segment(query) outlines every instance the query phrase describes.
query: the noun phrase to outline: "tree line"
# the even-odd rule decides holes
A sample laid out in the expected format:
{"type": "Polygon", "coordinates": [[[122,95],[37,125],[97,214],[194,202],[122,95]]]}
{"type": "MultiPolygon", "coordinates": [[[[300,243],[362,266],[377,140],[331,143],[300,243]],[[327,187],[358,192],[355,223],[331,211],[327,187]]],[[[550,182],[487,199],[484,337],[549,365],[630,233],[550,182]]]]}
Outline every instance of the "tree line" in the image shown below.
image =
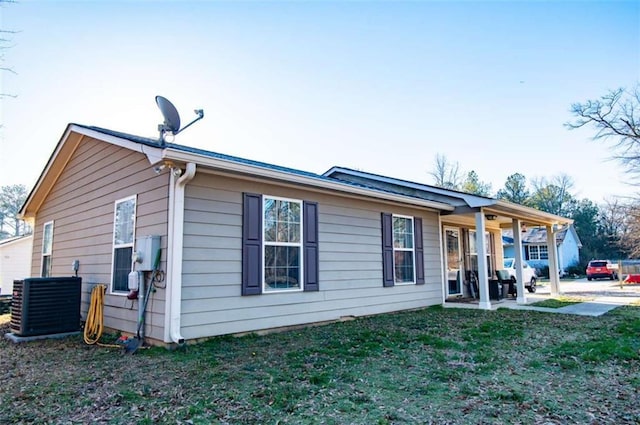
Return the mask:
{"type": "Polygon", "coordinates": [[[443,154],[437,154],[434,161],[433,169],[429,172],[436,186],[481,196],[492,197],[573,219],[575,229],[581,240],[580,262],[577,266],[582,270],[590,259],[599,258],[621,259],[629,257],[633,250],[627,235],[630,230],[630,211],[632,206],[614,197],[599,205],[588,199],[578,199],[573,192],[574,184],[572,178],[564,173],[551,177],[536,178],[529,180],[522,173],[515,173],[507,177],[503,187],[492,193],[491,183],[481,181],[476,171],[460,172],[460,163],[448,160],[443,154]]]}
{"type": "MultiPolygon", "coordinates": [[[[590,259],[620,259],[640,257],[640,199],[611,198],[598,205],[588,199],[578,199],[572,191],[574,182],[569,175],[561,174],[548,178],[537,178],[529,181],[523,174],[517,173],[508,176],[503,186],[493,194],[491,184],[481,181],[476,171],[462,172],[458,162],[451,161],[441,154],[436,154],[430,174],[436,186],[488,197],[493,197],[573,219],[576,231],[582,242],[579,267],[584,268],[590,259]]],[[[598,99],[571,104],[570,112],[574,119],[564,124],[570,130],[586,127],[595,130],[593,140],[611,143],[613,157],[625,167],[631,184],[640,185],[640,83],[636,82],[632,89],[619,88],[610,91],[598,99]]]]}

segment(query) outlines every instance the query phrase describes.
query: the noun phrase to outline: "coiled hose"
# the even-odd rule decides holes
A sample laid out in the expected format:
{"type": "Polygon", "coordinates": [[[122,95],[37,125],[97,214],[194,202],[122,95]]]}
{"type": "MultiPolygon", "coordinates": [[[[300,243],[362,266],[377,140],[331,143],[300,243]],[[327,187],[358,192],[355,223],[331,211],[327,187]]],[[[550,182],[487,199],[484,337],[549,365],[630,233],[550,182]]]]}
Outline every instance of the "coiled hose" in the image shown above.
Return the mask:
{"type": "Polygon", "coordinates": [[[84,329],[84,339],[85,343],[90,345],[95,344],[105,347],[121,348],[121,346],[113,344],[105,344],[97,343],[102,335],[104,327],[103,309],[104,305],[104,298],[106,289],[106,285],[96,285],[92,291],[90,304],[84,329]]]}

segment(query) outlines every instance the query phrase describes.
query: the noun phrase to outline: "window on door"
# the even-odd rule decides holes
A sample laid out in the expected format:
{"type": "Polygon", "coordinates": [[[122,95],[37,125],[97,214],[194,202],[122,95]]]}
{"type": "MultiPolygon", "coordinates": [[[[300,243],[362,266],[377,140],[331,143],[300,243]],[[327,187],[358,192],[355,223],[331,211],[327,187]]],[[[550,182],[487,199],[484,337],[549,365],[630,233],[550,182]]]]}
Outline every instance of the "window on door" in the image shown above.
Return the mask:
{"type": "Polygon", "coordinates": [[[462,270],[461,269],[462,263],[460,243],[460,230],[457,228],[445,228],[445,245],[446,255],[448,295],[457,295],[462,293],[462,287],[461,282],[462,278],[461,274],[462,270]]]}

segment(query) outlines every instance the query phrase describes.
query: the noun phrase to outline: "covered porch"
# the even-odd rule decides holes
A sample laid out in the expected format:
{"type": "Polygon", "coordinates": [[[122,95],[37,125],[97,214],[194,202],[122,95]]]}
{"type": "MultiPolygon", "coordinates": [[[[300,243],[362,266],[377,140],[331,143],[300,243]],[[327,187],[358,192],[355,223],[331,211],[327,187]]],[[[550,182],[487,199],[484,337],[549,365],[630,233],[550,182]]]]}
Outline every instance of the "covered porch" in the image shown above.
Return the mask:
{"type": "MultiPolygon", "coordinates": [[[[466,197],[466,205],[458,207],[451,213],[441,215],[441,223],[443,255],[443,304],[459,302],[464,302],[481,309],[491,309],[507,300],[512,300],[521,305],[527,304],[526,272],[522,252],[522,232],[528,226],[541,226],[547,229],[548,246],[555,246],[555,233],[572,223],[572,220],[505,201],[475,197],[466,197]],[[504,257],[502,241],[502,230],[507,228],[512,229],[514,237],[514,256],[515,282],[504,280],[504,257]],[[504,292],[509,289],[517,296],[508,298],[504,292]]],[[[550,296],[556,296],[560,293],[558,260],[556,250],[550,249],[549,254],[550,296]]]]}
{"type": "MultiPolygon", "coordinates": [[[[333,167],[323,175],[419,199],[445,203],[453,207],[453,211],[440,211],[440,245],[442,261],[442,303],[474,294],[480,308],[491,309],[492,303],[498,300],[491,300],[490,282],[497,281],[496,271],[502,270],[504,259],[501,230],[505,228],[513,229],[515,258],[514,263],[517,296],[516,302],[526,304],[526,292],[523,280],[523,265],[521,232],[524,226],[541,226],[547,229],[548,246],[555,246],[555,233],[572,223],[570,219],[509,202],[444,188],[369,173],[341,167],[333,167]]],[[[552,248],[549,252],[549,264],[552,294],[559,294],[558,261],[556,250],[552,248]]]]}

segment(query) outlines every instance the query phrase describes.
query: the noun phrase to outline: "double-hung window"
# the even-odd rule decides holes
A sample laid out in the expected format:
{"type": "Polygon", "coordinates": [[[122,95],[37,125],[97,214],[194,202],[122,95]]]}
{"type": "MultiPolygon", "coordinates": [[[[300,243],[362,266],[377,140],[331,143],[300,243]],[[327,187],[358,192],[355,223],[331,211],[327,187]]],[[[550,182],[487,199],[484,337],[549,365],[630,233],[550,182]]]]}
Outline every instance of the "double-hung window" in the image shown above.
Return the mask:
{"type": "Polygon", "coordinates": [[[528,254],[527,259],[528,260],[538,260],[538,247],[536,246],[528,246],[527,249],[528,254]]]}
{"type": "Polygon", "coordinates": [[[266,293],[275,293],[319,290],[319,274],[318,263],[319,259],[318,226],[318,203],[258,194],[243,193],[243,213],[242,282],[242,295],[256,295],[266,293]]]}
{"type": "Polygon", "coordinates": [[[302,201],[264,196],[263,201],[264,222],[263,229],[264,267],[263,292],[291,290],[302,290],[301,280],[303,268],[302,231],[302,201]]]}
{"type": "Polygon", "coordinates": [[[128,275],[132,269],[132,257],[134,244],[136,212],[136,196],[134,196],[119,200],[115,202],[113,241],[113,261],[112,284],[112,292],[126,292],[128,289],[128,275]]]}
{"type": "Polygon", "coordinates": [[[42,245],[41,277],[50,277],[52,268],[52,257],[53,235],[53,221],[48,221],[50,222],[45,223],[43,228],[42,245]]]}
{"type": "Polygon", "coordinates": [[[539,247],[539,254],[540,260],[548,260],[548,250],[546,245],[542,245],[540,246],[539,247]]]}
{"type": "MultiPolygon", "coordinates": [[[[477,238],[477,232],[474,230],[469,230],[469,257],[471,270],[476,272],[479,270],[478,265],[480,260],[478,257],[478,243],[480,243],[477,238]]],[[[493,254],[493,247],[491,235],[489,232],[485,232],[484,237],[487,273],[490,278],[493,273],[493,268],[492,264],[493,254]]]]}
{"type": "Polygon", "coordinates": [[[399,284],[425,284],[422,220],[420,217],[414,217],[382,213],[383,286],[389,287],[399,284]]]}
{"type": "Polygon", "coordinates": [[[393,215],[393,234],[394,270],[395,284],[411,283],[415,283],[414,252],[414,240],[413,217],[398,216],[393,215]]]}
{"type": "Polygon", "coordinates": [[[527,258],[529,260],[548,260],[548,249],[546,245],[528,245],[527,248],[528,255],[527,258]]]}

